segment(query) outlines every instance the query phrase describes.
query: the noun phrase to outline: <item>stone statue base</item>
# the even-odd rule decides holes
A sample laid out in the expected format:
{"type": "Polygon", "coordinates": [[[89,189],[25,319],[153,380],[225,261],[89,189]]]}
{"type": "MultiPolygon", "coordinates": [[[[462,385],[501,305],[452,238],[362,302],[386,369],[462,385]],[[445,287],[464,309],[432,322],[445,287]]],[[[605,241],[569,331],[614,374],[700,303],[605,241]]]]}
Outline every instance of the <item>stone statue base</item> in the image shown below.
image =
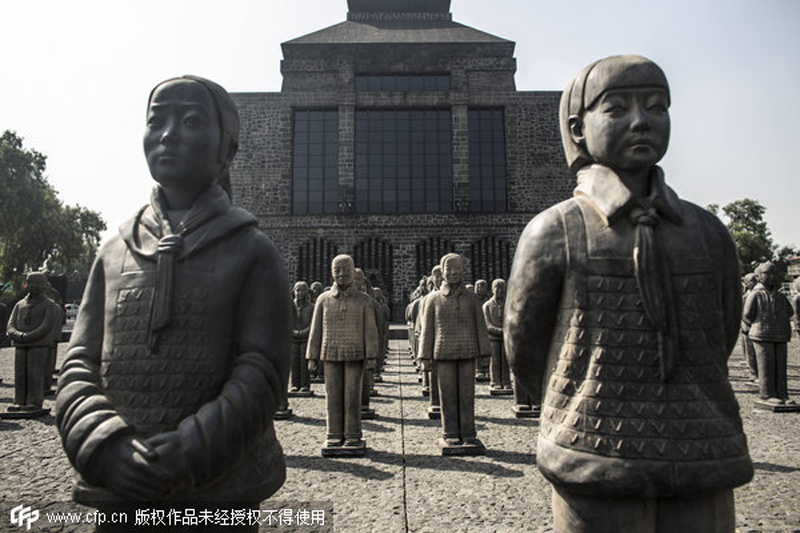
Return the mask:
{"type": "Polygon", "coordinates": [[[324,377],[314,376],[310,378],[310,382],[313,383],[324,383],[324,377]]]}
{"type": "Polygon", "coordinates": [[[440,438],[441,456],[467,456],[484,455],[486,450],[486,449],[480,440],[476,438],[470,439],[459,444],[448,444],[444,438],[440,438]]]}
{"type": "Polygon", "coordinates": [[[292,410],[289,408],[285,409],[276,411],[273,417],[274,420],[286,420],[292,417],[292,410]]]}
{"type": "Polygon", "coordinates": [[[538,418],[541,413],[541,406],[515,405],[514,410],[516,418],[538,418]]]}
{"type": "Polygon", "coordinates": [[[490,376],[486,373],[483,372],[476,374],[476,381],[479,382],[486,382],[490,381],[490,376]]]}
{"type": "Polygon", "coordinates": [[[356,445],[328,446],[324,446],[321,450],[322,457],[364,457],[366,453],[366,446],[365,442],[362,438],[356,445]]]}
{"type": "Polygon", "coordinates": [[[295,391],[290,391],[287,393],[288,397],[311,397],[315,395],[314,391],[309,389],[310,390],[301,390],[303,389],[295,391]]]}
{"type": "Polygon", "coordinates": [[[428,418],[432,420],[437,420],[441,419],[441,407],[439,406],[432,406],[428,407],[428,418]]]}
{"type": "Polygon", "coordinates": [[[493,396],[509,396],[514,394],[513,390],[510,388],[494,388],[490,389],[490,395],[493,396]]]}
{"type": "Polygon", "coordinates": [[[361,411],[361,419],[364,420],[370,420],[375,419],[377,415],[375,409],[371,408],[366,408],[362,407],[360,413],[361,411]]]}
{"type": "Polygon", "coordinates": [[[792,399],[784,403],[776,403],[766,400],[758,399],[754,401],[754,408],[760,410],[768,411],[776,413],[781,413],[800,412],[800,404],[795,403],[792,399]]]}
{"type": "Polygon", "coordinates": [[[46,416],[50,414],[50,408],[18,409],[20,408],[15,409],[12,405],[6,412],[0,413],[0,419],[31,419],[46,416]]]}

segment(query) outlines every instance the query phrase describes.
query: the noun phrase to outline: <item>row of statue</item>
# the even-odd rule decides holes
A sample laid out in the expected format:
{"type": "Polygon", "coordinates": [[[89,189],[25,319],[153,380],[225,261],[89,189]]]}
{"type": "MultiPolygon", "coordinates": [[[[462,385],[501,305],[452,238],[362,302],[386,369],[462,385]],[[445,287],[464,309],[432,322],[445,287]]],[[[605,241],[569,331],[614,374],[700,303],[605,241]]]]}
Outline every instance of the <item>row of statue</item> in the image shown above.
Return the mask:
{"type": "MultiPolygon", "coordinates": [[[[736,247],[723,224],[710,212],[677,197],[657,164],[666,152],[670,130],[670,90],[664,73],[654,62],[639,56],[612,56],[582,68],[562,94],[559,121],[567,162],[578,178],[573,197],[539,213],[521,234],[507,287],[501,346],[528,405],[541,407],[536,465],[553,485],[554,531],[733,531],[735,527],[733,488],[749,482],[754,472],[726,364],[742,324],[753,347],[761,395],[767,403],[786,403],[785,367],[787,331],[781,313],[790,311],[776,291],[770,266],[759,267],[758,282],[743,304],[736,247]]],[[[102,247],[93,266],[57,386],[56,423],[66,453],[76,472],[74,500],[108,510],[129,502],[247,502],[254,509],[281,486],[287,472],[272,417],[286,403],[292,348],[292,314],[285,264],[252,215],[231,205],[228,171],[238,147],[239,121],[234,102],[222,87],[206,79],[188,76],[159,83],[149,96],[143,151],[156,186],[149,202],[102,247]]],[[[441,259],[442,284],[419,301],[414,322],[414,354],[441,403],[442,453],[483,450],[474,426],[475,361],[501,350],[488,331],[479,301],[463,287],[463,261],[451,253],[441,259]]],[[[310,371],[324,372],[328,419],[324,455],[363,451],[360,410],[365,370],[376,368],[380,341],[374,299],[354,287],[355,265],[348,255],[333,259],[334,287],[319,296],[311,314],[305,358],[310,371]]],[[[28,301],[13,313],[17,321],[48,314],[34,277],[28,301]]],[[[18,406],[40,406],[41,371],[34,369],[24,397],[14,398],[18,406]]],[[[32,329],[19,328],[20,360],[50,342],[52,327],[48,324],[45,343],[26,346],[32,329]]],[[[298,392],[306,385],[298,366],[298,392]]],[[[32,369],[44,356],[31,355],[32,369]]]]}

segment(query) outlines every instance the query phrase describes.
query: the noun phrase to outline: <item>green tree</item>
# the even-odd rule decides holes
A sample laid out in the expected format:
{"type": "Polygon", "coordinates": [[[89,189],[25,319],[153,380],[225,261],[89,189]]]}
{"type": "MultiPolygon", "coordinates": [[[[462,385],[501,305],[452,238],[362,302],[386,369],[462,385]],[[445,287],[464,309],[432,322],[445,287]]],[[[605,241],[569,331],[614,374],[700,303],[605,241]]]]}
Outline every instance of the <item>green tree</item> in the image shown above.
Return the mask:
{"type": "Polygon", "coordinates": [[[0,286],[7,283],[19,287],[22,278],[28,271],[46,269],[55,274],[70,273],[75,267],[91,262],[98,246],[101,233],[107,228],[100,214],[80,206],[64,206],[55,190],[45,178],[46,157],[35,150],[23,148],[23,139],[10,131],[5,131],[0,138],[0,286]]]}
{"type": "MultiPolygon", "coordinates": [[[[721,209],[727,221],[727,227],[736,245],[739,256],[742,274],[753,271],[759,263],[769,260],[774,262],[778,268],[781,279],[785,278],[789,258],[798,254],[797,250],[790,246],[779,247],[773,240],[771,232],[765,219],[766,208],[756,200],[747,198],[729,203],[721,209]]],[[[719,216],[720,207],[716,204],[711,204],[706,209],[719,216]]]]}

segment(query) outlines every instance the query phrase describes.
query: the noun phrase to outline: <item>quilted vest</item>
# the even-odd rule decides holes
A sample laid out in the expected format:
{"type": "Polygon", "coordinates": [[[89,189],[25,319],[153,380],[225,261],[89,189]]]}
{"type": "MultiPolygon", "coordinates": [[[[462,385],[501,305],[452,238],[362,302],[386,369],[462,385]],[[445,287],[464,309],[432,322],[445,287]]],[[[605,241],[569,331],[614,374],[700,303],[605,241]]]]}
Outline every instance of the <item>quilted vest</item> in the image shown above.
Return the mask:
{"type": "Polygon", "coordinates": [[[631,253],[633,232],[627,221],[609,229],[586,199],[577,199],[560,205],[567,235],[569,262],[549,359],[549,380],[544,398],[537,462],[545,477],[566,490],[598,496],[663,497],[730,488],[747,482],[753,475],[736,399],[728,380],[726,347],[718,282],[705,233],[690,208],[680,229],[663,219],[657,231],[669,263],[680,332],[678,361],[673,375],[664,382],[659,369],[658,335],[645,314],[638,290],[631,253]],[[676,251],[675,246],[693,251],[690,256],[676,251]]]}

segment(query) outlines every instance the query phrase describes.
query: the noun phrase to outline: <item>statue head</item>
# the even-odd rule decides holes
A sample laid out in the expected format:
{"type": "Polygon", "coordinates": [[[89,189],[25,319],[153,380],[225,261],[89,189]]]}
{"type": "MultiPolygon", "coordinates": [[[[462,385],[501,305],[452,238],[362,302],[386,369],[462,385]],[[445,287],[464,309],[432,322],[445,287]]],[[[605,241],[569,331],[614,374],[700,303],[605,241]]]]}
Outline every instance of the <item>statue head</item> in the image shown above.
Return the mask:
{"type": "Polygon", "coordinates": [[[505,280],[499,278],[492,281],[492,291],[493,297],[498,303],[502,303],[505,301],[506,291],[506,284],[505,280]]]}
{"type": "Polygon", "coordinates": [[[324,291],[324,287],[322,283],[317,281],[311,283],[310,288],[312,299],[315,300],[324,291]]]}
{"type": "Polygon", "coordinates": [[[663,71],[649,59],[634,55],[620,55],[605,58],[588,65],[571,80],[562,95],[559,116],[562,142],[570,169],[575,172],[592,163],[599,163],[618,171],[637,170],[655,165],[665,154],[669,140],[670,124],[668,110],[670,103],[669,87],[663,71]]]}
{"type": "Polygon", "coordinates": [[[378,287],[374,287],[372,290],[372,297],[377,301],[382,304],[385,303],[385,299],[382,290],[378,287]]]}
{"type": "Polygon", "coordinates": [[[489,286],[487,281],[483,279],[479,279],[475,282],[474,289],[474,293],[484,300],[488,298],[490,293],[489,286]]]}
{"type": "Polygon", "coordinates": [[[349,287],[353,282],[355,278],[355,267],[353,257],[343,254],[335,257],[332,262],[332,276],[335,282],[340,288],[345,289],[349,287]]]}
{"type": "Polygon", "coordinates": [[[750,290],[756,285],[757,281],[755,273],[750,273],[743,275],[742,282],[743,290],[746,291],[750,290]]]}
{"type": "Polygon", "coordinates": [[[151,175],[163,187],[183,190],[187,189],[201,191],[215,182],[230,194],[229,167],[238,148],[239,118],[234,102],[225,89],[210,80],[194,76],[184,76],[163,81],[152,90],[148,102],[147,123],[144,139],[144,149],[151,175]]]}
{"type": "Polygon", "coordinates": [[[777,268],[772,262],[768,261],[758,265],[754,272],[759,283],[760,283],[770,291],[776,288],[777,278],[777,268]]]}
{"type": "Polygon", "coordinates": [[[437,289],[440,288],[443,278],[443,272],[441,264],[433,266],[431,273],[431,276],[433,279],[435,287],[433,288],[437,289]]]}
{"type": "Polygon", "coordinates": [[[33,272],[26,275],[25,287],[30,295],[34,297],[37,297],[43,294],[49,286],[49,283],[46,276],[43,272],[33,272]]]}
{"type": "Polygon", "coordinates": [[[453,253],[449,253],[442,257],[440,264],[442,269],[443,280],[447,282],[449,286],[454,287],[458,286],[463,281],[463,260],[460,255],[453,253]]]}
{"type": "Polygon", "coordinates": [[[304,281],[297,281],[293,287],[293,293],[295,301],[300,302],[306,302],[309,298],[309,288],[308,284],[304,281]]]}

